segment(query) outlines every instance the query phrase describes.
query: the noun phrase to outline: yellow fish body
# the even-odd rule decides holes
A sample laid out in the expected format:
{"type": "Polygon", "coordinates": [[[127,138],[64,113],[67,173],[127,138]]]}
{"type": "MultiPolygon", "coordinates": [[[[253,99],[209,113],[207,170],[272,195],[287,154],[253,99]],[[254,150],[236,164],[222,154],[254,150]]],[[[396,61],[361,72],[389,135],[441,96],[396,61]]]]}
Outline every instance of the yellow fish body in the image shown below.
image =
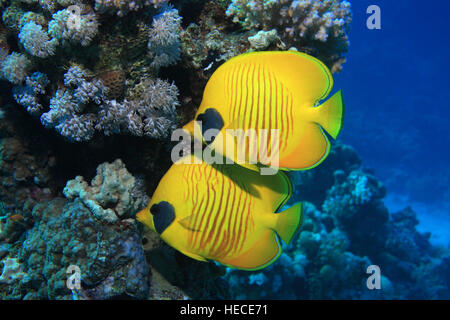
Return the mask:
{"type": "MultiPolygon", "coordinates": [[[[237,155],[239,146],[245,148],[245,161],[252,159],[269,166],[273,165],[286,170],[303,170],[313,168],[323,161],[329,153],[330,143],[323,130],[336,140],[342,126],[344,108],[341,90],[322,104],[317,104],[328,96],[333,86],[333,78],[327,67],[317,59],[306,54],[293,51],[274,51],[242,54],[227,61],[217,69],[209,80],[204,91],[202,102],[193,121],[184,127],[191,135],[196,131],[203,136],[203,140],[214,140],[209,144],[210,148],[239,163],[237,155]],[[257,131],[253,139],[247,139],[241,146],[234,137],[228,134],[228,128],[236,132],[239,128],[248,133],[250,128],[257,131]],[[212,128],[221,131],[215,139],[205,139],[204,132],[212,128]],[[270,129],[278,129],[277,135],[271,133],[270,129]],[[261,129],[266,129],[267,134],[263,137],[261,129]],[[232,149],[227,149],[231,142],[232,149]]],[[[241,133],[240,140],[244,137],[241,133]]]]}
{"type": "MultiPolygon", "coordinates": [[[[289,179],[282,171],[275,175],[265,176],[237,165],[210,165],[204,162],[198,164],[183,164],[185,157],[174,164],[161,180],[147,208],[137,214],[137,219],[159,234],[162,239],[171,246],[191,258],[202,261],[213,260],[230,267],[246,270],[255,270],[267,267],[281,255],[281,246],[277,235],[288,244],[300,227],[302,207],[300,203],[280,213],[274,213],[288,200],[293,190],[289,179]]],[[[191,159],[193,163],[193,156],[189,155],[191,159]]]]}

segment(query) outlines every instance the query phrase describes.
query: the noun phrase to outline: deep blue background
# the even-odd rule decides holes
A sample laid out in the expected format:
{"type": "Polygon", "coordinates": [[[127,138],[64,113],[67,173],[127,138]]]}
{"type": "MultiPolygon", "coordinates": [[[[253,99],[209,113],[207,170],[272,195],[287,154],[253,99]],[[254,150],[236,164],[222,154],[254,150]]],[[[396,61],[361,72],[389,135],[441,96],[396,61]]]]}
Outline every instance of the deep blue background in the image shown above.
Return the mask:
{"type": "Polygon", "coordinates": [[[336,76],[335,89],[343,88],[346,105],[346,118],[340,139],[354,146],[361,155],[366,166],[371,167],[388,188],[387,204],[394,211],[409,203],[419,212],[423,229],[432,230],[434,240],[448,242],[450,198],[450,127],[450,65],[450,2],[442,0],[423,1],[415,0],[352,0],[352,10],[354,15],[350,37],[351,43],[347,61],[342,72],[336,76]],[[366,9],[371,3],[381,7],[382,30],[369,30],[366,26],[366,9]]]}

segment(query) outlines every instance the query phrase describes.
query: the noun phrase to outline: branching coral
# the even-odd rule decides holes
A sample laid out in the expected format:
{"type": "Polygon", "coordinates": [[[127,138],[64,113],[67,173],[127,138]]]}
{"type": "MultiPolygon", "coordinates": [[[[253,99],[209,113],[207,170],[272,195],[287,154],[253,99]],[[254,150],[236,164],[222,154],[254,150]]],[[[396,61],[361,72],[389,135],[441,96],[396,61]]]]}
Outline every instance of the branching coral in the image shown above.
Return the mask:
{"type": "Polygon", "coordinates": [[[45,87],[48,85],[49,81],[46,75],[39,72],[36,72],[29,76],[25,79],[26,86],[17,86],[13,88],[13,96],[17,103],[27,108],[28,112],[33,115],[38,115],[42,110],[43,106],[39,103],[37,95],[40,94],[45,94],[45,87]]]}
{"type": "Polygon", "coordinates": [[[120,104],[116,100],[108,101],[102,105],[99,114],[99,121],[96,127],[99,130],[104,130],[106,135],[110,135],[114,133],[130,133],[137,136],[147,136],[155,138],[160,138],[167,137],[176,126],[176,108],[179,104],[177,98],[178,94],[178,90],[176,86],[160,79],[154,80],[147,79],[143,81],[135,87],[132,94],[133,100],[126,100],[120,104]]]}
{"type": "Polygon", "coordinates": [[[346,52],[349,44],[347,34],[352,17],[349,2],[338,0],[322,0],[318,1],[308,0],[283,0],[279,1],[269,0],[233,0],[227,10],[227,15],[232,16],[234,21],[239,23],[248,30],[258,30],[262,29],[266,31],[273,29],[277,30],[282,40],[288,48],[294,46],[299,50],[307,52],[316,56],[327,64],[334,72],[340,70],[342,64],[345,60],[341,55],[346,52]]]}
{"type": "Polygon", "coordinates": [[[176,63],[180,57],[180,45],[179,32],[181,24],[181,19],[176,9],[171,9],[165,11],[154,18],[149,34],[149,40],[148,45],[149,53],[153,60],[151,65],[158,70],[161,67],[170,65],[176,63]]]}
{"type": "Polygon", "coordinates": [[[50,128],[54,127],[61,135],[72,141],[85,141],[91,139],[95,132],[96,115],[92,113],[83,113],[88,103],[92,102],[99,104],[102,100],[105,88],[100,80],[94,79],[91,81],[86,80],[87,76],[86,72],[77,66],[72,66],[64,76],[64,83],[68,88],[58,90],[55,95],[50,101],[50,111],[41,115],[41,121],[46,127],[50,128]]]}
{"type": "Polygon", "coordinates": [[[48,31],[51,36],[60,41],[67,41],[79,43],[83,46],[87,46],[93,39],[97,35],[99,23],[98,22],[95,13],[91,11],[83,12],[84,7],[75,5],[65,9],[61,10],[52,15],[53,20],[50,21],[48,25],[48,31]]]}
{"type": "Polygon", "coordinates": [[[43,30],[41,26],[37,24],[33,21],[30,21],[23,26],[18,36],[25,49],[31,54],[38,57],[43,58],[54,55],[58,42],[55,38],[50,40],[50,38],[46,31],[43,30]]]}
{"type": "Polygon", "coordinates": [[[3,77],[9,81],[14,84],[21,84],[27,75],[31,64],[30,60],[24,55],[16,52],[14,52],[9,55],[5,57],[1,64],[0,72],[2,77],[3,77]]]}

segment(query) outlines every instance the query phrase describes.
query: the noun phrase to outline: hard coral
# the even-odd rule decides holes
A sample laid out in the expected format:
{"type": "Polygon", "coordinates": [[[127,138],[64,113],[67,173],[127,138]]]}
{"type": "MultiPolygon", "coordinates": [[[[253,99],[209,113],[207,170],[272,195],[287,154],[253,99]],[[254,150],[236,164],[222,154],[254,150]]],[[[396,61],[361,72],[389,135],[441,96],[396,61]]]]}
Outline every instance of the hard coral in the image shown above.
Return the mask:
{"type": "Polygon", "coordinates": [[[26,274],[22,271],[22,267],[17,258],[6,258],[6,259],[2,261],[4,266],[3,267],[3,271],[1,275],[0,276],[0,283],[2,283],[11,284],[21,280],[26,274]]]}
{"type": "Polygon", "coordinates": [[[115,224],[104,223],[96,218],[78,197],[72,203],[59,197],[49,202],[43,202],[33,208],[32,214],[36,225],[27,233],[20,255],[24,262],[24,268],[28,275],[17,289],[19,297],[26,299],[96,299],[129,298],[144,299],[148,297],[148,269],[134,220],[116,222],[115,224]],[[70,265],[79,266],[81,273],[81,289],[74,288],[70,290],[67,286],[67,270],[70,265]]]}
{"type": "Polygon", "coordinates": [[[321,0],[317,1],[309,0],[283,0],[279,1],[269,0],[233,0],[227,10],[227,15],[232,16],[234,21],[240,23],[245,29],[257,31],[261,29],[267,31],[273,29],[277,30],[281,39],[287,47],[296,47],[299,51],[304,51],[317,57],[330,67],[333,72],[339,71],[344,60],[342,54],[347,51],[349,44],[347,35],[352,16],[349,2],[340,0],[321,0]]]}
{"type": "Polygon", "coordinates": [[[97,169],[97,174],[91,182],[90,186],[84,181],[83,177],[78,176],[73,180],[68,181],[63,191],[64,195],[70,199],[79,198],[97,219],[113,223],[130,216],[136,212],[141,206],[146,204],[146,199],[137,199],[134,197],[136,184],[135,178],[129,173],[120,159],[110,164],[106,163],[100,165],[97,169]]]}

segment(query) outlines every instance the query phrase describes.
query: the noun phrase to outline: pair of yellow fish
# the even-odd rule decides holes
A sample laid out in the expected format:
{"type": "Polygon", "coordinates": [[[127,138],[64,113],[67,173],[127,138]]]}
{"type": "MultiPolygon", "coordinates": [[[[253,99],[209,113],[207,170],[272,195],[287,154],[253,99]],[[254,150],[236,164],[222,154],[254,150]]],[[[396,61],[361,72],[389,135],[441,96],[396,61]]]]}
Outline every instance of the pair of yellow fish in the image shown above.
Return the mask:
{"type": "MultiPolygon", "coordinates": [[[[228,136],[227,129],[247,131],[252,128],[256,133],[256,139],[247,139],[244,144],[247,160],[264,149],[277,154],[277,164],[272,157],[257,158],[259,162],[269,166],[275,165],[283,170],[305,170],[315,167],[328,156],[330,144],[324,130],[335,139],[342,128],[343,103],[340,91],[322,104],[317,106],[319,101],[327,97],[333,86],[333,79],[329,70],[321,61],[302,53],[290,51],[285,52],[259,52],[244,54],[231,59],[218,68],[207,83],[201,105],[194,120],[184,127],[192,135],[196,129],[204,134],[210,129],[215,129],[218,133],[214,138],[202,136],[208,147],[227,158],[237,160],[236,155],[228,152],[227,144],[237,145],[237,138],[228,136]],[[269,129],[269,134],[262,139],[261,129],[269,129]],[[270,135],[270,129],[277,129],[277,136],[270,135]],[[271,144],[276,139],[278,144],[271,144]]],[[[292,195],[292,186],[288,177],[280,170],[274,175],[261,175],[253,165],[209,164],[205,162],[194,161],[192,154],[188,165],[183,157],[173,165],[160,182],[147,208],[137,214],[137,219],[159,234],[164,241],[187,256],[200,261],[214,260],[229,267],[247,270],[258,270],[270,265],[279,257],[282,251],[278,236],[288,244],[302,224],[302,207],[300,203],[282,212],[277,212],[292,195]]]]}

